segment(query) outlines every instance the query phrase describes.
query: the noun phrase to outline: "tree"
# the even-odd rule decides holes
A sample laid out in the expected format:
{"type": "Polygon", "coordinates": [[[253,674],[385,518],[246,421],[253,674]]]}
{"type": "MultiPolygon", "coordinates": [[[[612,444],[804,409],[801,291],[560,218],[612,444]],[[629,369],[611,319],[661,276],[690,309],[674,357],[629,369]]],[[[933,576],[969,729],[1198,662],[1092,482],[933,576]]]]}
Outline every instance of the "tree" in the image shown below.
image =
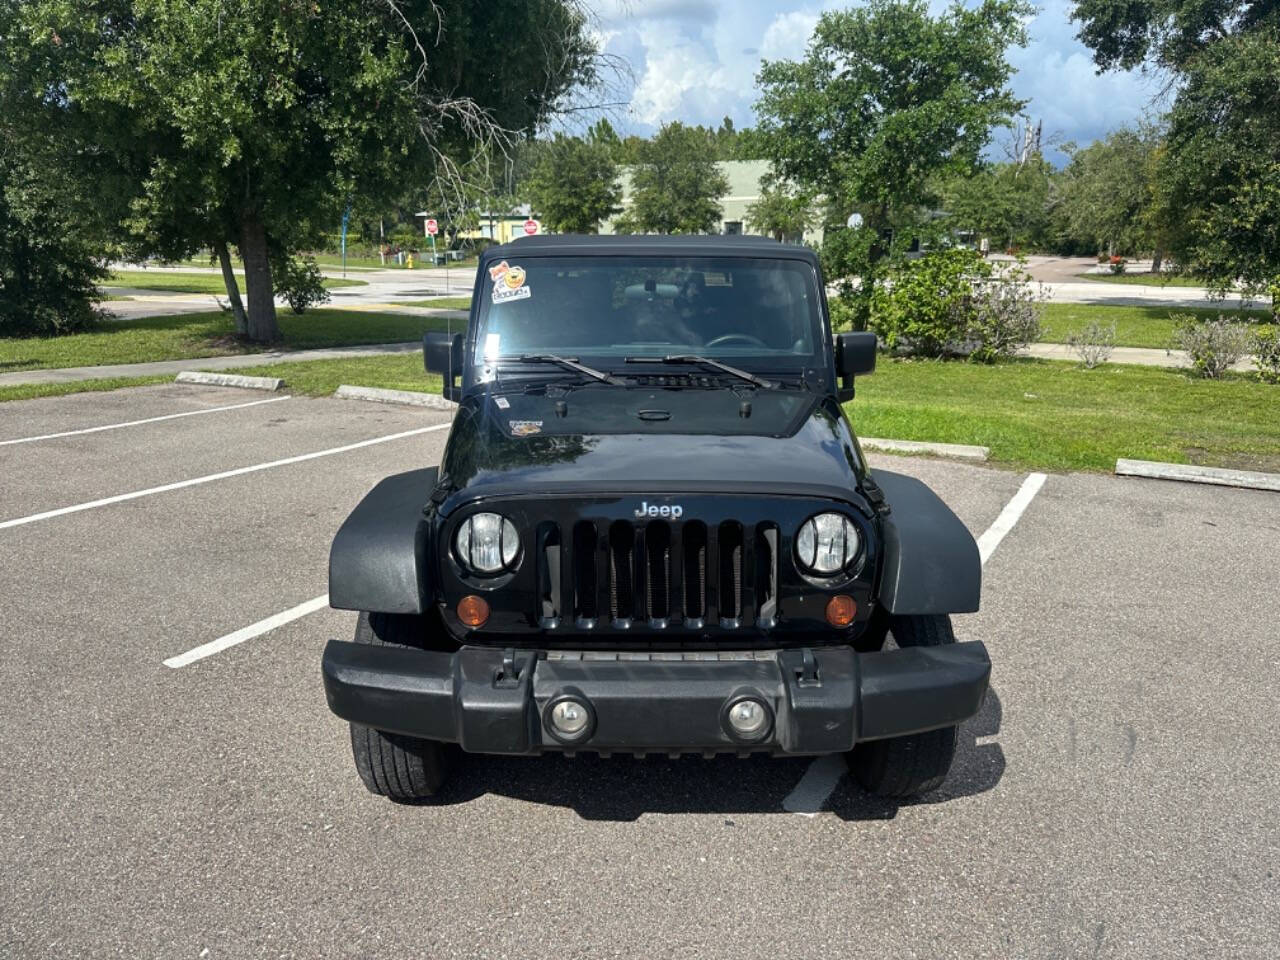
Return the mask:
{"type": "Polygon", "coordinates": [[[1153,247],[1149,216],[1152,196],[1149,178],[1151,157],[1159,142],[1155,131],[1122,129],[1084,148],[1072,152],[1071,159],[1061,177],[1059,199],[1055,212],[1063,232],[1111,255],[1134,252],[1153,247]]]}
{"type": "Polygon", "coordinates": [[[597,232],[600,221],[617,213],[622,193],[612,146],[608,141],[586,140],[557,134],[540,154],[526,186],[527,194],[536,213],[551,230],[558,232],[593,234],[597,232]]]}
{"type": "Polygon", "coordinates": [[[8,0],[20,55],[11,68],[20,75],[35,122],[62,137],[79,176],[116,185],[117,234],[130,255],[183,256],[208,245],[223,263],[230,296],[237,298],[227,246],[237,247],[245,267],[248,308],[241,333],[258,342],[277,339],[274,277],[293,255],[315,243],[322,226],[336,223],[352,200],[390,198],[406,178],[461,180],[477,148],[541,123],[573,85],[590,77],[595,49],[583,13],[572,0],[495,0],[482,6],[459,0],[333,0],[322,4],[293,0],[94,0],[70,6],[60,0],[8,0]]]}
{"type": "Polygon", "coordinates": [[[617,222],[619,232],[640,232],[670,234],[708,233],[715,228],[723,212],[718,199],[728,191],[728,180],[716,165],[714,150],[704,131],[674,121],[662,126],[652,140],[643,142],[631,173],[632,188],[631,205],[617,222]]]}
{"type": "Polygon", "coordinates": [[[99,317],[94,305],[101,297],[96,284],[107,276],[99,251],[86,236],[75,216],[81,198],[75,195],[76,185],[28,157],[20,157],[14,144],[6,137],[0,141],[0,336],[47,335],[69,332],[92,325],[99,317]]]}
{"type": "Polygon", "coordinates": [[[1008,123],[1021,106],[1007,86],[1013,70],[1005,55],[1009,45],[1026,43],[1022,20],[1032,9],[1020,0],[985,0],[969,8],[956,3],[934,18],[923,0],[871,0],[865,7],[822,14],[803,60],[764,62],[758,77],[762,95],[757,104],[761,149],[782,177],[826,197],[841,222],[853,211],[864,215],[862,228],[829,230],[823,251],[825,266],[847,296],[855,297],[854,320],[859,329],[866,325],[870,300],[893,246],[884,241],[896,228],[899,245],[926,221],[938,180],[974,169],[994,127],[1008,123]]]}
{"type": "Polygon", "coordinates": [[[780,241],[803,234],[815,220],[815,207],[813,194],[795,188],[770,172],[760,179],[761,192],[759,198],[747,206],[746,217],[750,228],[780,241]]]}
{"type": "Polygon", "coordinates": [[[943,207],[948,215],[947,227],[993,238],[997,246],[1018,247],[1041,247],[1048,241],[1048,210],[1052,188],[1052,168],[1039,153],[1033,153],[1022,163],[999,163],[985,166],[973,174],[953,177],[943,182],[939,189],[943,207]]]}
{"type": "Polygon", "coordinates": [[[1156,157],[1155,206],[1174,255],[1181,264],[1223,290],[1242,280],[1247,292],[1257,293],[1280,281],[1280,45],[1280,6],[1248,0],[1219,0],[1195,4],[1164,0],[1130,3],[1125,0],[1080,0],[1073,11],[1081,40],[1093,49],[1095,62],[1103,70],[1151,65],[1172,76],[1174,95],[1165,147],[1156,157]]]}

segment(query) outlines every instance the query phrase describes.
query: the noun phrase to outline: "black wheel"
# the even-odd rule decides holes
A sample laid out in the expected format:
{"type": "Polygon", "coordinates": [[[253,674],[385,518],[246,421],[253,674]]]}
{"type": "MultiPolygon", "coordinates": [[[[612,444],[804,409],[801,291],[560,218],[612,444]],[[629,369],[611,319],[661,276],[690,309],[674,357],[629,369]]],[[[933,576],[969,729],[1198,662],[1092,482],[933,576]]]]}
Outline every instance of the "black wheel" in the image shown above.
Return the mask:
{"type": "MultiPolygon", "coordinates": [[[[950,769],[955,753],[957,727],[951,726],[922,733],[861,743],[848,755],[849,766],[859,783],[869,792],[886,797],[907,797],[935,790],[943,783],[950,769]]],[[[934,646],[956,642],[950,620],[947,615],[890,616],[887,628],[899,647],[934,646]]]]}
{"type": "MultiPolygon", "coordinates": [[[[356,768],[366,788],[372,793],[402,801],[422,799],[434,795],[445,781],[448,771],[449,754],[444,743],[381,731],[361,724],[350,723],[350,734],[356,768]]],[[[355,642],[364,644],[421,648],[425,646],[425,624],[421,617],[360,613],[355,632],[355,642]]]]}

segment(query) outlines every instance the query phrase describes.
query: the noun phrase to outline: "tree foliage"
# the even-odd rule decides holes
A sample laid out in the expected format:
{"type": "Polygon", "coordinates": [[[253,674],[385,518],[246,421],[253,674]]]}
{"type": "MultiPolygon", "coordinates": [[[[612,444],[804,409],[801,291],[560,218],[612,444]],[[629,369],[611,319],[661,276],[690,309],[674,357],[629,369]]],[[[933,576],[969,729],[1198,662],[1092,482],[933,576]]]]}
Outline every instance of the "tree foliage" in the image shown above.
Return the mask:
{"type": "Polygon", "coordinates": [[[707,233],[714,229],[722,214],[719,199],[728,189],[728,181],[716,165],[715,155],[706,137],[698,129],[675,121],[664,125],[652,139],[641,143],[631,170],[631,203],[616,223],[618,231],[669,234],[707,233]]]}
{"type": "Polygon", "coordinates": [[[466,163],[505,131],[530,130],[540,123],[574,85],[590,75],[594,50],[583,13],[572,0],[494,0],[481,6],[460,0],[194,0],[89,0],[71,6],[61,0],[9,0],[14,73],[34,125],[60,136],[78,175],[112,188],[103,199],[116,205],[115,232],[128,254],[180,257],[206,245],[217,251],[235,244],[244,262],[249,303],[244,333],[256,341],[276,338],[273,275],[290,256],[314,243],[322,227],[336,223],[352,199],[390,199],[406,179],[462,181],[466,163]]]}
{"type": "Polygon", "coordinates": [[[1061,177],[1056,215],[1061,231],[1068,239],[1075,238],[1097,251],[1113,254],[1129,254],[1156,246],[1152,228],[1153,202],[1151,185],[1152,157],[1159,144],[1158,136],[1151,129],[1121,129],[1083,149],[1075,150],[1061,177]]]}
{"type": "Polygon", "coordinates": [[[1170,235],[1170,244],[1179,261],[1223,290],[1241,279],[1251,291],[1261,291],[1280,279],[1280,5],[1252,0],[1207,0],[1193,4],[1175,0],[1078,0],[1073,11],[1081,39],[1091,48],[1100,69],[1124,69],[1150,64],[1172,75],[1175,91],[1166,146],[1159,154],[1156,196],[1159,225],[1170,235]]]}
{"type": "Polygon", "coordinates": [[[991,238],[994,247],[1044,247],[1050,240],[1050,205],[1056,189],[1054,170],[1041,154],[1035,152],[1023,163],[998,163],[985,166],[970,175],[954,176],[943,181],[939,190],[943,208],[949,216],[947,225],[955,230],[972,232],[975,236],[991,238]]]}
{"type": "Polygon", "coordinates": [[[590,234],[598,232],[600,222],[618,212],[622,193],[618,178],[618,165],[614,158],[614,145],[609,139],[579,138],[557,134],[551,141],[543,145],[527,183],[527,195],[535,213],[547,227],[556,232],[590,234]]]}
{"type": "Polygon", "coordinates": [[[825,195],[836,210],[865,216],[862,229],[829,231],[823,254],[829,272],[857,301],[858,325],[865,324],[870,297],[883,272],[886,232],[896,228],[907,237],[936,199],[933,188],[939,179],[973,170],[995,126],[1008,123],[1021,106],[1008,87],[1012,69],[1005,56],[1009,45],[1026,43],[1022,20],[1031,9],[1020,0],[985,0],[969,8],[956,2],[935,18],[923,0],[871,0],[866,6],[822,14],[802,61],[765,62],[760,71],[759,134],[763,152],[782,177],[825,195]]]}
{"type": "Polygon", "coordinates": [[[58,172],[19,155],[14,144],[0,140],[0,336],[50,335],[69,332],[92,325],[99,317],[94,305],[100,298],[96,284],[107,276],[100,254],[74,216],[83,198],[75,195],[77,184],[67,182],[58,172]]]}
{"type": "Polygon", "coordinates": [[[795,187],[770,172],[760,179],[760,197],[746,208],[746,218],[748,225],[753,229],[780,241],[802,235],[816,219],[815,199],[812,193],[795,187]]]}

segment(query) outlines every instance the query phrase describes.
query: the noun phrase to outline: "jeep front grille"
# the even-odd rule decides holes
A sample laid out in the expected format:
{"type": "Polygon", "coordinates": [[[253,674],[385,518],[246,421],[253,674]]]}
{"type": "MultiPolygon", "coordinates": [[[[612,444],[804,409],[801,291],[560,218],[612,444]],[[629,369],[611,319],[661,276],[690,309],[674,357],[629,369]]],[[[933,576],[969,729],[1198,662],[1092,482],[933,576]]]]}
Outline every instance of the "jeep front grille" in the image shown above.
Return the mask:
{"type": "Polygon", "coordinates": [[[610,523],[576,522],[570,536],[563,536],[556,523],[540,523],[536,538],[540,610],[538,620],[545,629],[571,625],[581,630],[700,629],[709,624],[732,630],[750,626],[773,627],[778,619],[778,527],[770,522],[751,526],[731,519],[711,526],[697,520],[685,522],[661,520],[630,522],[621,520],[610,523]]]}

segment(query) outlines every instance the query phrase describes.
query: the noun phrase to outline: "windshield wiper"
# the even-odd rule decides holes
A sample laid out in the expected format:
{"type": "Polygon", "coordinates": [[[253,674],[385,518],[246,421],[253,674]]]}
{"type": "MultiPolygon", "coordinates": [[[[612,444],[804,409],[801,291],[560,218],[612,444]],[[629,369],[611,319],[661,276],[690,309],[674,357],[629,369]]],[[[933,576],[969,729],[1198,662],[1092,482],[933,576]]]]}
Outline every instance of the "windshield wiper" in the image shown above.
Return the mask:
{"type": "Polygon", "coordinates": [[[757,386],[764,389],[776,389],[779,384],[712,358],[689,354],[682,354],[659,357],[631,357],[625,358],[625,363],[646,363],[699,364],[716,369],[752,383],[757,386]]]}
{"type": "Polygon", "coordinates": [[[498,362],[555,363],[562,367],[582,374],[594,380],[614,385],[627,386],[627,381],[613,374],[601,371],[581,363],[575,358],[565,357],[549,354],[532,354],[526,355],[502,357],[498,358],[498,362]]]}

